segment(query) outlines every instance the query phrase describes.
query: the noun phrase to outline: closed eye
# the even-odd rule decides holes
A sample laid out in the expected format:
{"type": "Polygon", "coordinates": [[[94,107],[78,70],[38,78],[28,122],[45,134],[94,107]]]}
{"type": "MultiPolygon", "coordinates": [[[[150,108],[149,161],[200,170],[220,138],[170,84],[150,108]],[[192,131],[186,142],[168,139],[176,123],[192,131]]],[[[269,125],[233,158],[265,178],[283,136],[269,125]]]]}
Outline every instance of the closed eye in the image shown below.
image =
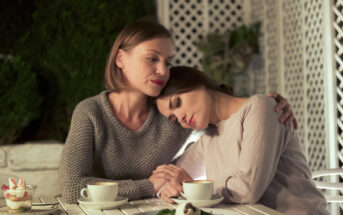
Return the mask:
{"type": "Polygon", "coordinates": [[[176,101],[176,108],[182,107],[181,106],[182,103],[180,97],[178,97],[176,101]]]}

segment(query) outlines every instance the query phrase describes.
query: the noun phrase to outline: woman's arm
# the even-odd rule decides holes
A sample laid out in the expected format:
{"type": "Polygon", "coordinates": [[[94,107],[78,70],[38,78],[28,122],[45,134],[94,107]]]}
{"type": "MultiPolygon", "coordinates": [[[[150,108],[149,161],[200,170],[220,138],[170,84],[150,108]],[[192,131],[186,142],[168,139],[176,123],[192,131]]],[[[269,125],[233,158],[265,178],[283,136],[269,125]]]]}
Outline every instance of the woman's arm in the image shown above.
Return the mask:
{"type": "Polygon", "coordinates": [[[205,167],[203,153],[203,137],[201,137],[198,141],[189,146],[182,155],[178,158],[176,162],[176,166],[185,170],[193,179],[205,176],[205,167]]]}
{"type": "Polygon", "coordinates": [[[106,178],[94,177],[96,174],[93,168],[93,162],[95,157],[95,140],[94,127],[92,121],[87,112],[78,106],[74,111],[68,136],[64,148],[61,161],[60,170],[61,193],[68,203],[76,203],[77,198],[80,196],[80,190],[85,187],[89,182],[106,181],[116,181],[119,185],[119,195],[134,199],[151,196],[153,195],[154,188],[152,183],[148,179],[138,180],[118,180],[118,181],[106,178]]]}
{"type": "Polygon", "coordinates": [[[166,165],[162,165],[156,168],[156,169],[153,173],[153,175],[159,178],[162,178],[168,181],[164,186],[160,193],[161,197],[166,201],[170,203],[175,203],[168,197],[174,196],[178,196],[183,190],[182,186],[182,182],[192,180],[192,179],[201,177],[205,175],[205,168],[203,155],[202,150],[202,137],[200,140],[192,145],[187,149],[185,151],[176,162],[176,166],[172,164],[166,165]]]}
{"type": "MultiPolygon", "coordinates": [[[[274,177],[283,149],[287,143],[287,126],[283,125],[278,122],[279,114],[274,113],[273,110],[275,103],[267,97],[259,97],[255,103],[249,107],[245,113],[243,124],[243,138],[240,145],[241,149],[238,164],[235,173],[229,176],[226,181],[226,187],[224,187],[219,191],[224,197],[226,202],[245,203],[255,203],[262,196],[274,177]]],[[[225,166],[223,163],[223,171],[225,171],[225,166]]]]}

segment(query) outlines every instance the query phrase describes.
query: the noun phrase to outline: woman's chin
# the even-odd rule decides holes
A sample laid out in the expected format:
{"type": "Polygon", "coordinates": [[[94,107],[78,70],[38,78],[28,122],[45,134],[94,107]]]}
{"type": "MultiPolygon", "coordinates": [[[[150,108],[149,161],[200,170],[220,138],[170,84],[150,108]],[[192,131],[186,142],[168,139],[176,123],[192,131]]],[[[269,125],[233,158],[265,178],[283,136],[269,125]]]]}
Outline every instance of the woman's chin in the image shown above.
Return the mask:
{"type": "Polygon", "coordinates": [[[145,92],[146,95],[150,97],[156,97],[160,95],[162,88],[161,90],[153,89],[155,90],[150,90],[147,92],[145,92]]]}

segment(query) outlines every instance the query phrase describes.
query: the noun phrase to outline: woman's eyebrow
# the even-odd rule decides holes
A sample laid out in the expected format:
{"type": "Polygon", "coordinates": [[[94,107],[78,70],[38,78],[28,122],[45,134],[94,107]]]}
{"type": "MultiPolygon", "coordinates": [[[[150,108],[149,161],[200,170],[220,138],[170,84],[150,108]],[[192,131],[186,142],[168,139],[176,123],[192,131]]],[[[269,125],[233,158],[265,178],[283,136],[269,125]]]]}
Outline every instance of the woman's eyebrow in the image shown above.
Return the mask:
{"type": "MultiPolygon", "coordinates": [[[[162,55],[162,53],[154,49],[149,49],[148,51],[152,52],[158,55],[162,55]]],[[[173,55],[167,57],[168,60],[171,59],[175,58],[174,57],[174,53],[173,55]]]]}
{"type": "Polygon", "coordinates": [[[170,56],[166,59],[168,60],[172,60],[174,58],[174,54],[170,56]]]}
{"type": "Polygon", "coordinates": [[[150,49],[147,51],[149,51],[153,52],[157,54],[162,54],[160,52],[154,49],[150,49]]]}

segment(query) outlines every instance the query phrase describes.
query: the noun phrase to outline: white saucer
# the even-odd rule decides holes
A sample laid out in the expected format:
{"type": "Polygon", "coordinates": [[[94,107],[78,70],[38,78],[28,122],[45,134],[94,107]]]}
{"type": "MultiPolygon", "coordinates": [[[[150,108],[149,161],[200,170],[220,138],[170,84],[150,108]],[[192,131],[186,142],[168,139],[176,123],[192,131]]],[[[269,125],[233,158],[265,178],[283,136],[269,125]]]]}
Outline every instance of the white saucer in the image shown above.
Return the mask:
{"type": "Polygon", "coordinates": [[[183,197],[181,196],[176,198],[174,197],[170,198],[178,204],[186,203],[188,202],[192,203],[193,206],[201,208],[206,207],[211,207],[219,203],[223,200],[223,197],[218,195],[213,195],[211,199],[209,200],[187,200],[183,197]]]}
{"type": "Polygon", "coordinates": [[[214,208],[202,208],[201,210],[213,215],[240,215],[242,214],[238,212],[233,210],[234,209],[230,209],[214,208]]]}
{"type": "Polygon", "coordinates": [[[115,201],[109,202],[94,202],[89,199],[85,198],[80,198],[76,201],[78,201],[80,205],[90,209],[95,209],[99,210],[104,209],[112,209],[124,204],[127,203],[128,199],[129,198],[118,196],[115,201]]]}
{"type": "MultiPolygon", "coordinates": [[[[49,206],[32,206],[32,210],[30,212],[18,213],[21,215],[46,215],[51,214],[59,210],[57,205],[53,205],[49,206]]],[[[0,215],[10,215],[10,213],[8,213],[8,211],[7,207],[2,207],[4,208],[0,208],[0,215]]]]}

